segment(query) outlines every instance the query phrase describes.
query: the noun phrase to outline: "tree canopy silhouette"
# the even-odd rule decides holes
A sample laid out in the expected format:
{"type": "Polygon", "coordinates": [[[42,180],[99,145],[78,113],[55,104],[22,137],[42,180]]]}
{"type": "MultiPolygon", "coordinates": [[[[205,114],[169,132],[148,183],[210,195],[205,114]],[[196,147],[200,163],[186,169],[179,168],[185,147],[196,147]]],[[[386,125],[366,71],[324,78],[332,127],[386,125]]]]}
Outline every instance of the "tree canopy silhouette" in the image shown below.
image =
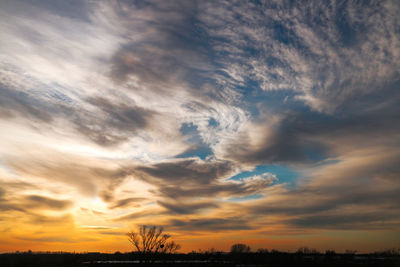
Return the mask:
{"type": "Polygon", "coordinates": [[[232,245],[231,249],[231,253],[249,253],[251,249],[249,248],[251,247],[245,244],[239,244],[241,243],[232,245]]]}
{"type": "Polygon", "coordinates": [[[163,233],[163,227],[141,225],[139,228],[139,231],[131,231],[126,234],[130,242],[138,252],[143,254],[154,253],[173,253],[180,249],[181,246],[173,241],[167,241],[172,237],[168,234],[163,233]]]}

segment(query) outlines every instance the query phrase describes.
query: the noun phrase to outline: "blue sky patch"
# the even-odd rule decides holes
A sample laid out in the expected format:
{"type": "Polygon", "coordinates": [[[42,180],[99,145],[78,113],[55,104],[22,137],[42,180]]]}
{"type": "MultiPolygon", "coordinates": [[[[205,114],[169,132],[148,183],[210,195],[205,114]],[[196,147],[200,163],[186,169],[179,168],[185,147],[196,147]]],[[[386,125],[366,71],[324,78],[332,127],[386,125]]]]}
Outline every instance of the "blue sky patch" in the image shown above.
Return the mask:
{"type": "Polygon", "coordinates": [[[228,201],[233,202],[242,202],[246,201],[259,199],[263,198],[263,195],[259,194],[253,194],[251,195],[244,196],[238,197],[233,197],[228,199],[228,201]]]}
{"type": "Polygon", "coordinates": [[[288,183],[293,184],[298,177],[298,175],[296,172],[289,168],[281,165],[259,165],[252,171],[245,171],[238,174],[230,178],[230,180],[239,180],[257,175],[261,175],[265,173],[271,173],[275,175],[279,179],[279,183],[288,183]]]}
{"type": "MultiPolygon", "coordinates": [[[[180,130],[182,134],[186,137],[187,137],[187,141],[194,145],[194,148],[188,150],[183,153],[176,156],[177,158],[198,157],[202,159],[204,159],[208,156],[213,154],[212,150],[208,145],[204,143],[200,135],[199,136],[198,128],[197,126],[191,123],[183,123],[180,130]]],[[[217,124],[217,120],[216,122],[212,117],[209,122],[209,124],[214,123],[212,124],[217,124]]]]}

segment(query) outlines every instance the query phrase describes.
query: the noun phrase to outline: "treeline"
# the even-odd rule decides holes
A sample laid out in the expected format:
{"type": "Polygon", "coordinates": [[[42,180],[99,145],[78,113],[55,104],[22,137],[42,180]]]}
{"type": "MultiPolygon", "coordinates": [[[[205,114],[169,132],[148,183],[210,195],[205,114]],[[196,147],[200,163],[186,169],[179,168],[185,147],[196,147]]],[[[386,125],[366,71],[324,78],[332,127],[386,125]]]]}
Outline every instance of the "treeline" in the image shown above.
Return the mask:
{"type": "Polygon", "coordinates": [[[335,253],[331,251],[327,251],[327,253],[320,253],[311,249],[302,249],[295,253],[283,252],[275,250],[268,251],[266,249],[255,252],[233,252],[227,253],[211,249],[209,250],[200,252],[164,254],[119,253],[77,253],[55,252],[28,252],[8,253],[0,254],[0,266],[5,267],[56,267],[113,266],[239,266],[292,266],[296,267],[309,266],[376,266],[400,266],[400,256],[398,250],[391,250],[367,254],[341,253],[335,253]]]}

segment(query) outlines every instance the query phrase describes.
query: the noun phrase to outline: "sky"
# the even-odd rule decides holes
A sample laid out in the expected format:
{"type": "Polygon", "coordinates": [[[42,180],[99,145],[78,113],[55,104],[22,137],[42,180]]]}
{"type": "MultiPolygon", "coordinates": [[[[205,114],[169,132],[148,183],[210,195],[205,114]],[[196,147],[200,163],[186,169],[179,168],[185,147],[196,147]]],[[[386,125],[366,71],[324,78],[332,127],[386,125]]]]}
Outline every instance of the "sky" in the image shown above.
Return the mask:
{"type": "Polygon", "coordinates": [[[0,0],[0,251],[97,251],[108,252],[133,250],[124,233],[141,225],[158,225],[182,245],[181,251],[216,249],[227,251],[233,243],[247,243],[254,249],[263,248],[293,251],[303,246],[340,251],[351,249],[367,252],[400,246],[400,1],[170,1],[0,0]]]}

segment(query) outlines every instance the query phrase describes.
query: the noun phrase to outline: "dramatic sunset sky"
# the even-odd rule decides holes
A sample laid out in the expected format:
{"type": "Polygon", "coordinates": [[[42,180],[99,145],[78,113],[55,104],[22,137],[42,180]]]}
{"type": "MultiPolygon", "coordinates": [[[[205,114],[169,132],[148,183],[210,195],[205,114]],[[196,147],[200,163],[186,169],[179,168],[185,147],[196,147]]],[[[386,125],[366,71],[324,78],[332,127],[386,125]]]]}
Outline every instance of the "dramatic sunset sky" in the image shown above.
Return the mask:
{"type": "Polygon", "coordinates": [[[371,251],[400,246],[400,1],[127,1],[0,0],[0,252],[21,250],[105,251],[130,251],[131,247],[124,233],[142,223],[163,226],[186,251],[211,248],[227,250],[236,242],[248,243],[253,249],[261,248],[291,250],[304,246],[321,249],[371,251]]]}

